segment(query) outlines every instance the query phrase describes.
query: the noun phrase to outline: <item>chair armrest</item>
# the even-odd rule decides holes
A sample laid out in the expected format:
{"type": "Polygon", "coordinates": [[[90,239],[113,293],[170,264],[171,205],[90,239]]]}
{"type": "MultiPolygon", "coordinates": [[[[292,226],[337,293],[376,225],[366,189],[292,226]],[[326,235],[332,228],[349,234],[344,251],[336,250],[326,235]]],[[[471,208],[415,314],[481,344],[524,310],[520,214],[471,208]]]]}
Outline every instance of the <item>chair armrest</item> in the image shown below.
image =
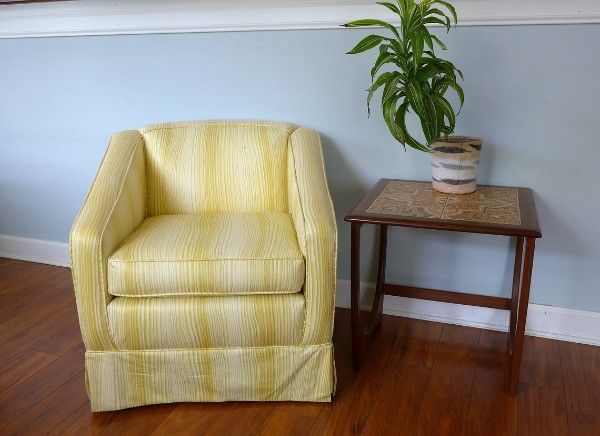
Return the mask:
{"type": "Polygon", "coordinates": [[[85,346],[88,351],[95,351],[116,349],[109,331],[106,306],[112,298],[107,290],[107,259],[131,232],[136,229],[145,217],[145,183],[144,140],[138,131],[125,131],[117,133],[112,136],[106,153],[87,197],[74,223],[70,236],[70,248],[72,273],[80,325],[85,346]]]}
{"type": "Polygon", "coordinates": [[[306,268],[304,291],[306,302],[306,313],[302,345],[330,343],[332,338],[336,283],[337,233],[335,216],[326,178],[321,143],[318,133],[308,128],[297,128],[290,136],[290,143],[288,155],[288,207],[293,220],[301,252],[305,258],[306,268]]]}

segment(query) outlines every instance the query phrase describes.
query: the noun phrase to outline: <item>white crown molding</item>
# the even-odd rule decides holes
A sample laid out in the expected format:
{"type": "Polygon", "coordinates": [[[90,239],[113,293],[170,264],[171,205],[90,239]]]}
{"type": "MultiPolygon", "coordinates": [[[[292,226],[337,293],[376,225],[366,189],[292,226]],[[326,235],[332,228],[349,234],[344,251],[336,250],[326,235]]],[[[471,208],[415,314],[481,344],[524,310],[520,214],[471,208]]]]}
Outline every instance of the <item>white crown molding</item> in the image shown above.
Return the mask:
{"type": "MultiPolygon", "coordinates": [[[[12,38],[128,34],[271,30],[308,29],[322,29],[337,28],[340,24],[359,18],[376,18],[393,19],[392,15],[384,8],[374,5],[374,0],[241,0],[215,1],[174,0],[166,2],[148,0],[79,0],[74,1],[0,5],[0,38],[12,38]]],[[[454,0],[459,16],[459,25],[510,25],[545,24],[600,23],[600,0],[454,0]]]]}
{"type": "MultiPolygon", "coordinates": [[[[499,310],[397,297],[385,296],[384,314],[407,317],[493,330],[506,331],[508,324],[508,312],[499,310]]],[[[529,305],[526,334],[534,336],[587,344],[600,345],[600,313],[534,304],[529,305]]],[[[0,235],[0,257],[4,257],[66,267],[70,266],[68,244],[59,242],[0,235]]],[[[337,292],[337,307],[350,308],[350,284],[348,280],[338,279],[337,292]]],[[[365,297],[372,292],[373,284],[361,283],[362,292],[365,297]]]]}
{"type": "MultiPolygon", "coordinates": [[[[508,311],[407,298],[389,296],[385,296],[383,314],[406,317],[499,331],[507,331],[509,322],[508,311]]],[[[529,304],[526,331],[527,335],[585,344],[600,345],[600,313],[588,311],[562,308],[536,304],[529,304]]],[[[338,279],[336,307],[350,308],[350,281],[338,279]]],[[[366,295],[371,295],[374,285],[370,283],[361,283],[361,294],[367,299],[366,295]]],[[[364,304],[364,310],[369,310],[368,306],[364,304]]]]}

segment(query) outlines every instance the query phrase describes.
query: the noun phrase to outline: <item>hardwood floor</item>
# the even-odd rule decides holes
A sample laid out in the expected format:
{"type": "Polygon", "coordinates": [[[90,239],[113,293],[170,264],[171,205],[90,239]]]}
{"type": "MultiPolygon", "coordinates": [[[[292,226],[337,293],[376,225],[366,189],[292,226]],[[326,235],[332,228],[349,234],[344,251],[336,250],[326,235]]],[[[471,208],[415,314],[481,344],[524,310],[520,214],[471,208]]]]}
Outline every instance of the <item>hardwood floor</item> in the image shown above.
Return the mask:
{"type": "Polygon", "coordinates": [[[600,348],[531,337],[526,338],[518,396],[514,398],[505,395],[504,384],[508,360],[505,355],[506,334],[432,322],[385,316],[361,370],[356,375],[351,369],[349,310],[337,310],[334,336],[338,381],[337,393],[332,404],[294,403],[187,403],[143,407],[124,411],[91,414],[84,386],[83,358],[84,350],[79,330],[69,269],[0,258],[0,434],[110,434],[200,434],[333,435],[354,434],[545,435],[600,435],[600,348]]]}

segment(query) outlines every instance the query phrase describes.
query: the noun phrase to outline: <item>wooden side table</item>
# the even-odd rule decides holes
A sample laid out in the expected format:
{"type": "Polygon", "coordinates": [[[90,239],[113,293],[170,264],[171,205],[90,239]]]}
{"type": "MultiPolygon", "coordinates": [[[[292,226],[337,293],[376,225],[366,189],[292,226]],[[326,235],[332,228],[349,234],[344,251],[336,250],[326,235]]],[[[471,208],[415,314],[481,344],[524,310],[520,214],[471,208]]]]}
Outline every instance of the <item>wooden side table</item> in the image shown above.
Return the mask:
{"type": "Polygon", "coordinates": [[[516,395],[522,353],[536,238],[542,237],[531,189],[516,187],[478,186],[476,193],[461,195],[449,195],[434,191],[429,182],[381,179],[364,198],[345,218],[351,225],[351,310],[353,366],[357,371],[362,363],[366,337],[374,332],[381,319],[383,294],[507,310],[511,311],[508,341],[510,364],[507,387],[509,394],[516,395]],[[512,294],[511,298],[506,298],[404,286],[385,282],[387,235],[388,226],[395,226],[508,236],[516,238],[516,247],[512,294]],[[364,326],[361,319],[359,303],[360,279],[360,229],[364,223],[379,225],[379,253],[377,279],[374,299],[368,322],[364,326]]]}

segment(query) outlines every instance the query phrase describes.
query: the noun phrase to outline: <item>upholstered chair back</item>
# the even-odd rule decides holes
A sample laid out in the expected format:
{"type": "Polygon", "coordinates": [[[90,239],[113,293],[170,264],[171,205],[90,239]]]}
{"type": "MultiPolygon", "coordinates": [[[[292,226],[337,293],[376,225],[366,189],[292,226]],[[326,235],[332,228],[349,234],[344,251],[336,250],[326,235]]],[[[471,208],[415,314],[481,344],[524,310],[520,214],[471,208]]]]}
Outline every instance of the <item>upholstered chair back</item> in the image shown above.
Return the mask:
{"type": "Polygon", "coordinates": [[[216,212],[257,212],[272,211],[287,212],[288,138],[296,126],[290,124],[249,121],[204,121],[189,123],[175,123],[150,126],[141,130],[145,144],[146,190],[146,215],[189,214],[216,212]]]}

